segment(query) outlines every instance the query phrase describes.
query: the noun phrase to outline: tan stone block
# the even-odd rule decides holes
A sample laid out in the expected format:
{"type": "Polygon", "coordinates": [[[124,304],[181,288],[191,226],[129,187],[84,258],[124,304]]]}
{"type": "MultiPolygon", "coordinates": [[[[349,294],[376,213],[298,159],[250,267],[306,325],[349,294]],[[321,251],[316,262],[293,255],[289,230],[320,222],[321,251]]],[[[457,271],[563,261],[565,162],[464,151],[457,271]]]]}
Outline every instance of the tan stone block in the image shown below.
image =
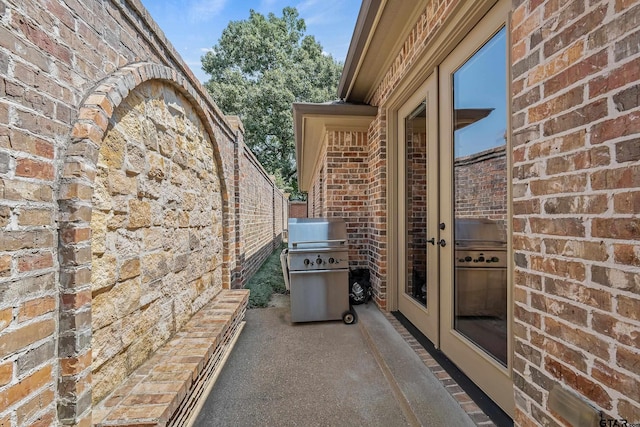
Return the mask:
{"type": "Polygon", "coordinates": [[[145,251],[149,251],[162,248],[163,247],[164,233],[164,229],[160,227],[150,227],[142,230],[143,234],[143,247],[145,251]]]}
{"type": "Polygon", "coordinates": [[[108,180],[109,186],[109,190],[110,194],[133,195],[137,194],[137,182],[135,177],[127,176],[124,172],[112,170],[109,175],[108,180]]]}
{"type": "Polygon", "coordinates": [[[178,216],[179,216],[178,222],[180,227],[189,227],[190,223],[190,214],[187,212],[179,212],[178,216]]]}
{"type": "Polygon", "coordinates": [[[130,176],[137,175],[141,174],[145,169],[145,150],[136,145],[132,144],[128,144],[126,148],[125,168],[125,172],[130,176]]]}
{"type": "Polygon", "coordinates": [[[98,165],[113,169],[120,169],[124,162],[124,157],[126,141],[125,136],[117,129],[111,129],[107,134],[104,139],[100,149],[98,165]]]}
{"type": "Polygon", "coordinates": [[[125,227],[129,218],[127,214],[121,213],[114,213],[108,216],[107,225],[108,230],[115,230],[120,229],[125,227]]]}
{"type": "Polygon", "coordinates": [[[129,217],[128,228],[132,229],[151,226],[151,208],[149,202],[142,201],[134,199],[129,201],[129,217]]]}
{"type": "Polygon", "coordinates": [[[93,195],[92,196],[92,202],[94,210],[108,211],[112,209],[112,199],[107,188],[103,179],[99,177],[96,179],[96,183],[93,195]]]}
{"type": "Polygon", "coordinates": [[[175,140],[173,134],[165,133],[159,137],[159,150],[162,155],[170,159],[175,149],[175,140]]]}
{"type": "Polygon", "coordinates": [[[142,281],[146,283],[165,276],[169,271],[166,254],[163,252],[156,252],[143,256],[142,261],[142,269],[143,273],[142,277],[142,281]]]}
{"type": "Polygon", "coordinates": [[[128,375],[126,355],[123,353],[117,355],[106,363],[98,370],[93,372],[92,393],[92,401],[94,405],[101,401],[105,397],[122,382],[128,375]]]}
{"type": "Polygon", "coordinates": [[[148,159],[149,163],[148,177],[155,180],[160,181],[165,179],[165,159],[161,156],[155,153],[149,153],[148,159]]]}
{"type": "Polygon", "coordinates": [[[133,258],[124,261],[120,267],[120,271],[119,280],[124,280],[132,278],[138,276],[140,273],[140,262],[139,258],[133,258]]]}
{"type": "Polygon", "coordinates": [[[91,223],[92,237],[91,243],[92,251],[93,255],[98,255],[102,254],[106,251],[106,247],[107,221],[108,215],[100,211],[94,210],[92,213],[91,223]]]}
{"type": "Polygon", "coordinates": [[[114,285],[116,282],[116,275],[117,261],[115,256],[110,253],[106,253],[100,257],[94,256],[92,262],[91,287],[93,292],[95,292],[114,285]]]}
{"type": "Polygon", "coordinates": [[[193,210],[196,204],[196,199],[197,201],[198,197],[202,197],[202,195],[198,195],[191,193],[183,193],[182,195],[182,199],[181,208],[185,211],[189,211],[193,210]]]}
{"type": "Polygon", "coordinates": [[[98,369],[107,361],[111,359],[118,354],[121,353],[124,347],[120,338],[122,327],[122,321],[116,321],[104,327],[96,329],[95,322],[95,318],[94,320],[92,338],[92,370],[94,371],[98,369]]]}

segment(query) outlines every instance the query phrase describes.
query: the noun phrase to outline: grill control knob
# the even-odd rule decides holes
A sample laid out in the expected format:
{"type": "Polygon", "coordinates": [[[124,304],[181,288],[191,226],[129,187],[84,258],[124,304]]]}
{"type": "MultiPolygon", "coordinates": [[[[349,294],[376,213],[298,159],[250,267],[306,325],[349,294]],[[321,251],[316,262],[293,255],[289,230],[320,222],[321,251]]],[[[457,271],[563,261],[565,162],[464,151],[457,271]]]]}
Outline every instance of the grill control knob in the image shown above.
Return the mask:
{"type": "Polygon", "coordinates": [[[463,259],[467,262],[468,262],[472,261],[472,257],[471,256],[467,256],[463,259]]]}
{"type": "Polygon", "coordinates": [[[318,265],[321,265],[323,262],[324,261],[320,258],[319,257],[316,261],[317,266],[318,265]]]}
{"type": "Polygon", "coordinates": [[[308,265],[310,264],[310,260],[308,259],[304,259],[303,263],[305,264],[303,265],[308,265]]]}
{"type": "Polygon", "coordinates": [[[490,261],[493,262],[499,262],[499,258],[494,256],[495,257],[492,257],[490,261]]]}
{"type": "Polygon", "coordinates": [[[334,264],[335,260],[335,259],[331,257],[328,259],[328,263],[330,264],[334,264]]]}
{"type": "Polygon", "coordinates": [[[485,260],[484,256],[479,256],[478,258],[478,262],[484,262],[485,260]]]}

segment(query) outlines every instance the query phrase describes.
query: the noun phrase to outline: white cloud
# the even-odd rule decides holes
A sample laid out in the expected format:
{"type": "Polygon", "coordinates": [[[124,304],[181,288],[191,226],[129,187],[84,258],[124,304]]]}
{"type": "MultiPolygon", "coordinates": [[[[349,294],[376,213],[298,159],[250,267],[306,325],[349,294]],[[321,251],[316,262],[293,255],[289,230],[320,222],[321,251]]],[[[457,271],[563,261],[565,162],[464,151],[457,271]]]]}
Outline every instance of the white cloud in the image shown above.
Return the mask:
{"type": "Polygon", "coordinates": [[[188,15],[191,22],[197,22],[206,21],[213,16],[221,12],[224,8],[228,0],[195,0],[191,1],[188,7],[188,15]]]}

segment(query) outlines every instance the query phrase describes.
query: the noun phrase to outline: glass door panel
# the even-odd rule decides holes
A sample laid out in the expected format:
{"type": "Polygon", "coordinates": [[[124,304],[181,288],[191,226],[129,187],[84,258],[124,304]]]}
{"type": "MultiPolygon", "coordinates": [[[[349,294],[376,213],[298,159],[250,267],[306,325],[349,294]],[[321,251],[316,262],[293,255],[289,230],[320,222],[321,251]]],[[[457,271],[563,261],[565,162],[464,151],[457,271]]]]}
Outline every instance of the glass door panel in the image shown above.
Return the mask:
{"type": "Polygon", "coordinates": [[[400,249],[399,263],[398,309],[438,347],[439,343],[438,314],[439,300],[438,295],[438,254],[434,238],[437,234],[438,198],[437,99],[437,78],[433,74],[398,112],[398,168],[400,175],[398,185],[399,233],[404,243],[400,249]]]}
{"type": "Polygon", "coordinates": [[[439,131],[440,169],[440,199],[439,220],[445,224],[438,237],[447,244],[439,250],[440,290],[440,342],[442,351],[477,385],[506,412],[513,416],[514,400],[510,368],[510,321],[511,317],[509,281],[509,164],[507,137],[508,119],[507,32],[503,25],[509,12],[509,2],[499,2],[442,63],[439,69],[440,123],[439,131]]]}
{"type": "Polygon", "coordinates": [[[506,238],[507,216],[507,173],[506,150],[507,109],[506,100],[506,32],[504,27],[453,74],[453,115],[454,131],[453,135],[454,223],[454,328],[502,364],[507,366],[507,242],[506,238]]]}
{"type": "Polygon", "coordinates": [[[405,166],[406,174],[406,215],[407,273],[405,281],[405,293],[423,306],[427,306],[427,188],[427,148],[426,125],[426,103],[422,102],[405,120],[405,139],[406,153],[405,166]]]}

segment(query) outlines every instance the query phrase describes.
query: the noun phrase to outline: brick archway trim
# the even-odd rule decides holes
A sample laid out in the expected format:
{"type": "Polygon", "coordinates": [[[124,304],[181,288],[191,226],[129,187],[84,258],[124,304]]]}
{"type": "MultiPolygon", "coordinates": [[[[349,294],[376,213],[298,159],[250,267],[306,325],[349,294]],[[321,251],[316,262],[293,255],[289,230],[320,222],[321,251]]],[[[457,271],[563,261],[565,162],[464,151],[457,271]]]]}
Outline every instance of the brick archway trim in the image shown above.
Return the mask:
{"type": "MultiPolygon", "coordinates": [[[[59,227],[58,249],[59,266],[58,383],[58,419],[64,425],[91,425],[91,350],[92,329],[91,320],[92,304],[91,281],[91,228],[92,200],[99,150],[114,111],[134,88],[147,81],[162,80],[177,88],[195,108],[213,145],[220,181],[224,221],[229,221],[229,205],[221,158],[214,135],[213,117],[209,114],[210,106],[184,77],[168,67],[151,63],[135,63],[121,68],[105,79],[89,94],[80,107],[77,118],[72,127],[69,144],[63,158],[57,197],[59,213],[58,223],[59,227]]],[[[227,227],[223,227],[223,240],[228,243],[227,227]]],[[[229,249],[225,243],[223,256],[227,260],[229,249]]],[[[230,276],[224,263],[223,277],[230,276]]]]}

